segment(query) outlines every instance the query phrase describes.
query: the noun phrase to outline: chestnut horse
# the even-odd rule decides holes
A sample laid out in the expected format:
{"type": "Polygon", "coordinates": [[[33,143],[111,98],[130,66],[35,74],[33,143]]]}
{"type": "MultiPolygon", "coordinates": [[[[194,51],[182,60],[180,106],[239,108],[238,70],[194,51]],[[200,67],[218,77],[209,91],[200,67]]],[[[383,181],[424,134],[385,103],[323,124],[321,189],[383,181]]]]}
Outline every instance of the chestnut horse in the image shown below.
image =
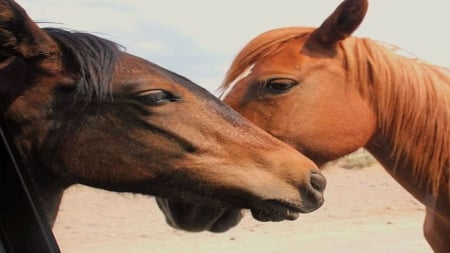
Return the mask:
{"type": "Polygon", "coordinates": [[[114,43],[86,33],[78,33],[52,28],[41,29],[31,20],[23,9],[12,0],[0,0],[0,106],[4,121],[2,125],[17,148],[25,166],[32,176],[50,223],[54,222],[63,192],[69,186],[78,183],[113,191],[138,193],[223,206],[233,208],[229,227],[238,222],[240,208],[251,208],[259,219],[278,220],[296,218],[299,212],[311,212],[322,205],[325,180],[314,163],[289,146],[255,126],[205,90],[183,77],[138,57],[125,53],[114,43]]]}
{"type": "Polygon", "coordinates": [[[447,70],[413,59],[403,57],[370,39],[350,36],[363,20],[368,7],[368,0],[346,0],[318,28],[294,27],[275,29],[264,33],[251,40],[236,57],[228,71],[222,87],[224,101],[251,121],[278,138],[291,145],[320,165],[326,162],[350,153],[361,147],[366,148],[405,189],[426,206],[426,216],[424,224],[424,233],[427,240],[436,252],[450,252],[450,185],[449,181],[450,151],[450,79],[447,70]]]}

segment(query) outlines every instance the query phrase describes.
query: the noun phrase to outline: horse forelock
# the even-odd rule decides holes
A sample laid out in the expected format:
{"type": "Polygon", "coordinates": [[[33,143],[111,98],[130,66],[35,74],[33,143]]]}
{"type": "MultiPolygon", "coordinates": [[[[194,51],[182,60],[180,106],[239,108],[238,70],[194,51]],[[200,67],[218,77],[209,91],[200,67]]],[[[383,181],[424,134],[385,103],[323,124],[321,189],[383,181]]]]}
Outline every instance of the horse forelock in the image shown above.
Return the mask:
{"type": "Polygon", "coordinates": [[[353,37],[344,41],[341,46],[344,51],[348,76],[357,84],[361,94],[371,102],[377,115],[378,125],[384,138],[391,139],[394,150],[393,156],[396,165],[401,165],[406,157],[412,162],[414,176],[420,182],[425,181],[435,195],[449,172],[450,160],[450,77],[448,69],[428,64],[416,58],[410,58],[399,55],[395,50],[399,48],[389,48],[369,39],[353,37]]]}
{"type": "Polygon", "coordinates": [[[250,69],[257,61],[262,60],[275,54],[283,49],[283,45],[290,40],[304,36],[312,32],[314,28],[304,27],[288,27],[284,28],[280,28],[271,30],[261,34],[250,41],[240,52],[234,59],[226,74],[225,79],[219,89],[222,98],[227,90],[228,92],[231,86],[236,82],[239,77],[242,77],[244,73],[250,69]]]}
{"type": "Polygon", "coordinates": [[[254,66],[253,64],[249,66],[235,78],[231,82],[226,85],[226,88],[220,88],[219,91],[220,93],[219,98],[221,99],[225,98],[228,94],[234,87],[239,81],[249,76],[252,72],[254,66]]]}
{"type": "Polygon", "coordinates": [[[61,45],[63,52],[63,58],[68,59],[69,64],[75,64],[75,66],[67,66],[76,68],[77,82],[75,93],[75,100],[82,100],[85,104],[94,98],[99,100],[103,100],[111,94],[111,83],[120,51],[120,47],[116,43],[96,36],[91,34],[78,32],[71,32],[66,30],[54,28],[43,28],[47,33],[61,45]]]}

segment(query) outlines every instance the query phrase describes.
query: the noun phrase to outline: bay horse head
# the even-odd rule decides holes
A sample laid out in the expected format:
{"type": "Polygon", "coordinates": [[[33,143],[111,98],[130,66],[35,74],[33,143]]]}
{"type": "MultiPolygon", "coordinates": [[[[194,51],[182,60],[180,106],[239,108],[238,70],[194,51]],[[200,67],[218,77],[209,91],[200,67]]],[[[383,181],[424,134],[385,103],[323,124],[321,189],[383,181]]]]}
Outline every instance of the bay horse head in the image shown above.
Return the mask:
{"type": "Polygon", "coordinates": [[[368,8],[368,0],[344,0],[318,28],[292,27],[275,29],[261,34],[248,43],[237,56],[229,69],[223,84],[223,100],[251,121],[278,138],[291,145],[320,165],[364,147],[375,157],[400,184],[427,207],[424,230],[427,240],[436,252],[450,252],[450,121],[450,77],[446,69],[400,55],[391,48],[368,38],[359,38],[351,35],[363,20],[368,8]]]}
{"type": "MultiPolygon", "coordinates": [[[[12,0],[0,0],[0,108],[5,120],[4,127],[16,146],[26,167],[30,170],[50,222],[54,221],[62,193],[68,186],[78,183],[113,191],[137,193],[221,206],[253,209],[256,218],[267,220],[294,219],[299,212],[311,212],[322,205],[325,180],[315,164],[292,148],[271,136],[242,117],[205,90],[187,79],[148,61],[125,52],[114,43],[90,34],[73,32],[52,28],[42,29],[31,20],[23,9],[12,0]]],[[[237,210],[229,217],[233,226],[239,220],[240,214],[237,210]]]]}

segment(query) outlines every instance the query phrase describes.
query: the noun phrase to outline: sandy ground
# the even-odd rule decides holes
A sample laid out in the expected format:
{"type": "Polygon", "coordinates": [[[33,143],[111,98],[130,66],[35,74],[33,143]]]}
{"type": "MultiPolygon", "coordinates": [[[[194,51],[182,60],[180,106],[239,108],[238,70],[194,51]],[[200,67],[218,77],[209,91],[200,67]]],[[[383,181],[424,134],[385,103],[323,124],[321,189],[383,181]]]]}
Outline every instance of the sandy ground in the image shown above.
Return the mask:
{"type": "Polygon", "coordinates": [[[422,223],[425,209],[404,190],[379,166],[375,165],[367,168],[350,170],[339,168],[329,168],[324,172],[328,180],[325,205],[313,213],[302,215],[298,220],[275,223],[262,223],[254,220],[248,213],[239,226],[225,233],[217,234],[207,232],[197,233],[188,233],[172,229],[167,225],[153,198],[139,195],[113,193],[81,186],[75,186],[69,189],[65,195],[54,230],[62,252],[67,253],[157,252],[171,253],[180,252],[211,253],[234,252],[258,253],[323,252],[344,253],[358,252],[373,253],[377,252],[414,253],[432,252],[422,235],[422,223]]]}

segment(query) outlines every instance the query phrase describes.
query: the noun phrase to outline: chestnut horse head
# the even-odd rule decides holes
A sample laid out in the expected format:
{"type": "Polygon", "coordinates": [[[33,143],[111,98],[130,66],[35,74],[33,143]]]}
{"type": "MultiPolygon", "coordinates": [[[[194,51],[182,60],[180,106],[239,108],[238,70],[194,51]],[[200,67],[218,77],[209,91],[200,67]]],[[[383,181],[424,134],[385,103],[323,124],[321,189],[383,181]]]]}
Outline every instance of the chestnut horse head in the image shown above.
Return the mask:
{"type": "MultiPolygon", "coordinates": [[[[24,10],[12,0],[0,0],[0,108],[5,121],[4,126],[20,153],[25,166],[30,169],[50,221],[54,220],[62,193],[68,186],[78,183],[114,191],[139,193],[202,203],[211,203],[221,206],[252,209],[258,218],[271,220],[294,219],[299,212],[311,212],[323,203],[322,193],[325,182],[315,164],[292,148],[258,128],[203,89],[185,78],[145,60],[124,52],[114,43],[86,33],[75,33],[53,28],[41,29],[29,18],[24,10]]],[[[230,219],[234,225],[241,215],[234,211],[230,219]]]]}
{"type": "Polygon", "coordinates": [[[228,72],[222,87],[225,91],[224,101],[252,121],[276,137],[292,145],[320,164],[335,159],[351,152],[366,144],[375,130],[375,115],[368,101],[361,96],[357,87],[351,86],[350,77],[344,63],[348,55],[341,48],[342,42],[361,22],[368,5],[364,1],[348,1],[342,6],[317,29],[306,27],[291,27],[271,30],[254,39],[238,54],[228,72]]]}
{"type": "MultiPolygon", "coordinates": [[[[234,60],[223,83],[223,100],[251,121],[278,138],[291,145],[320,165],[364,147],[375,156],[401,185],[427,206],[446,218],[434,219],[438,225],[447,224],[445,228],[433,227],[434,231],[443,231],[441,241],[449,242],[450,228],[450,179],[450,78],[447,70],[396,54],[393,50],[370,39],[350,36],[362,21],[368,8],[368,0],[345,0],[318,28],[302,27],[292,27],[276,29],[261,34],[248,43],[234,60]]],[[[431,243],[437,249],[444,244],[431,243]]],[[[450,252],[448,244],[443,252],[450,252]]]]}

